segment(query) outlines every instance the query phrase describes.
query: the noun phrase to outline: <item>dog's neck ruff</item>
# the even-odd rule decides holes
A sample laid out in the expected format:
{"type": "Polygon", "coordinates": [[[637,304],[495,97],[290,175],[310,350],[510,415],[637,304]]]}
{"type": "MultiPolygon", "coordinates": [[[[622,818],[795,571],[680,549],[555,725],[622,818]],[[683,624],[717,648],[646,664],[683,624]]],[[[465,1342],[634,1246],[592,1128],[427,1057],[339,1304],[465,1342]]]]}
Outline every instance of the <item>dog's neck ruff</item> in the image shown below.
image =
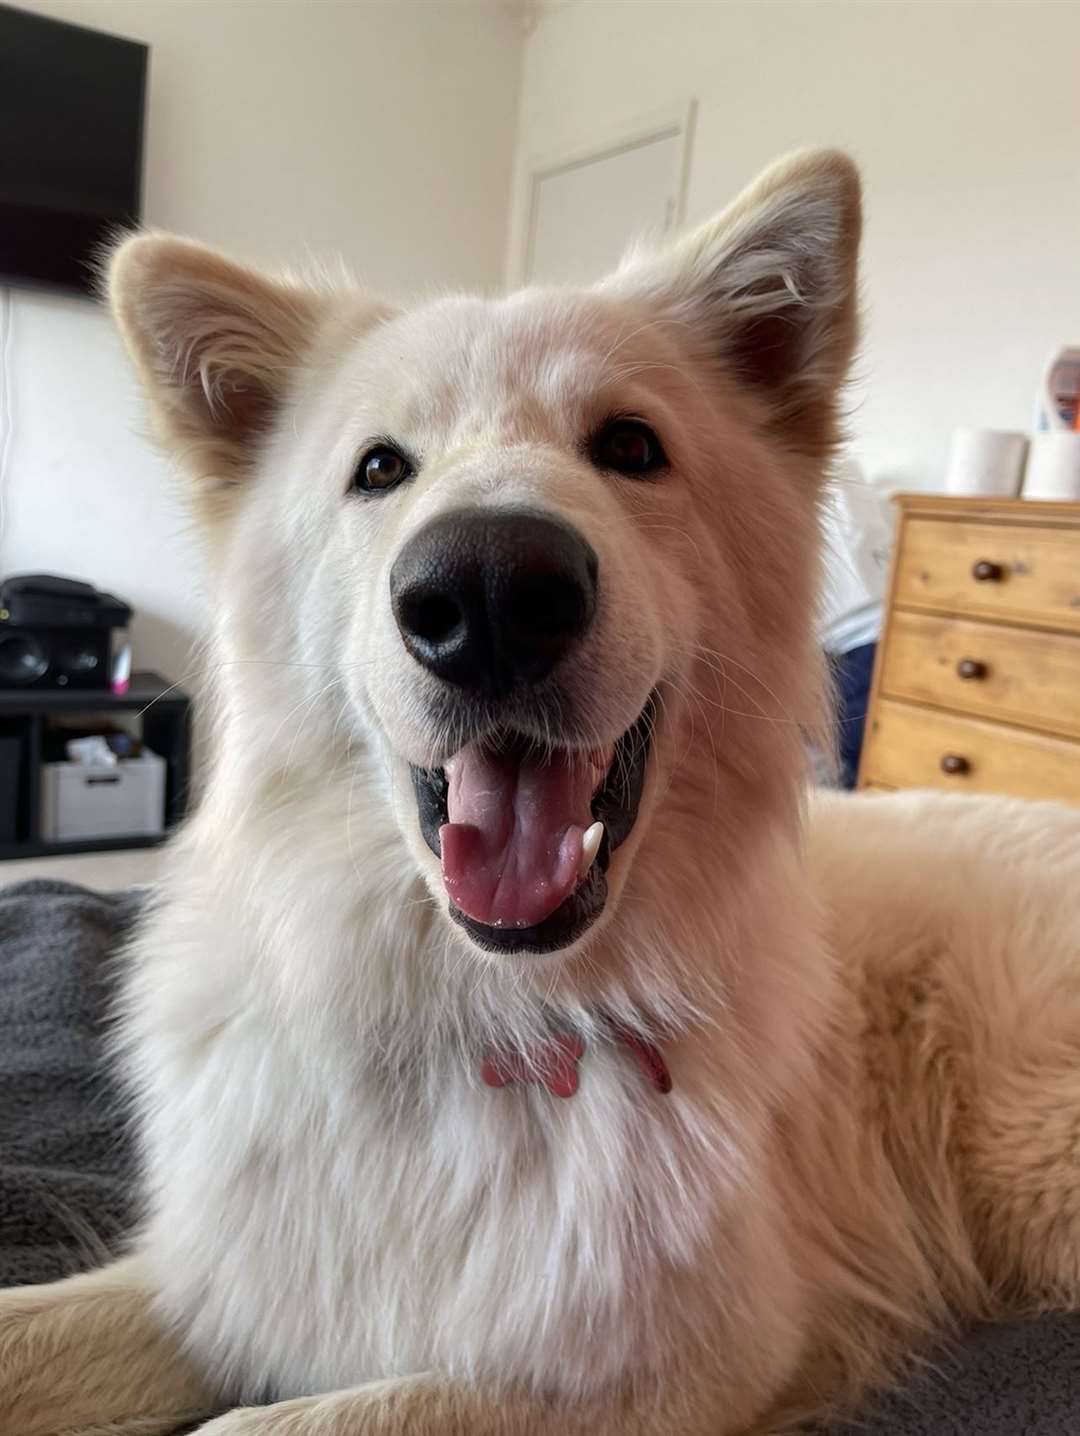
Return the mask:
{"type": "MultiPolygon", "coordinates": [[[[489,1052],[481,1065],[481,1078],[486,1085],[497,1088],[523,1082],[543,1086],[551,1095],[561,1098],[571,1098],[578,1090],[580,1079],[578,1064],[585,1053],[585,1042],[579,1034],[554,1033],[551,1037],[530,1047],[527,1052],[499,1049],[489,1052]]],[[[610,1017],[606,1022],[612,1036],[628,1048],[648,1083],[665,1096],[673,1088],[670,1073],[658,1047],[635,1031],[610,1017]]]]}

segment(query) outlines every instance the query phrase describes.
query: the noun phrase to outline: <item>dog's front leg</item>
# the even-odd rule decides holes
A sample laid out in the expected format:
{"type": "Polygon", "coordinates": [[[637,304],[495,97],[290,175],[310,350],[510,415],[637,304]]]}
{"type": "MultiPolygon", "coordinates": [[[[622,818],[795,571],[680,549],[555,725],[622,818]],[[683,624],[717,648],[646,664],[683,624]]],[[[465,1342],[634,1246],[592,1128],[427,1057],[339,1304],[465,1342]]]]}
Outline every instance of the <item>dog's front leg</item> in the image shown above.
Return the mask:
{"type": "Polygon", "coordinates": [[[156,1436],[220,1409],[155,1318],[138,1258],[131,1257],[103,1269],[52,1284],[0,1290],[0,1431],[6,1436],[58,1436],[62,1433],[156,1436]]]}
{"type": "Polygon", "coordinates": [[[585,1406],[550,1404],[538,1398],[466,1387],[437,1376],[418,1377],[372,1383],[348,1391],[233,1411],[200,1428],[197,1436],[659,1436],[732,1436],[749,1428],[748,1413],[739,1419],[713,1399],[695,1398],[682,1389],[672,1407],[646,1406],[614,1399],[585,1406]]]}

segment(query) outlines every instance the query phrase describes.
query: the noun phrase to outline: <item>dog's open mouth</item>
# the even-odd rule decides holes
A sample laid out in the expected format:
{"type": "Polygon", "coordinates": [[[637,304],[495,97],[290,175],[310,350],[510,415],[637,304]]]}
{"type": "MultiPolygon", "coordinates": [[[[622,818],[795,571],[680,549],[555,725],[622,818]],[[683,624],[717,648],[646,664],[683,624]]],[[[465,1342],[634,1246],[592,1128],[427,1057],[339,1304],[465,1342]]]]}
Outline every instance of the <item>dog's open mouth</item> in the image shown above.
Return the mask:
{"type": "Polygon", "coordinates": [[[654,719],[655,701],[651,697],[639,718],[615,744],[601,750],[559,749],[542,751],[531,740],[510,731],[464,747],[440,769],[412,769],[422,836],[440,861],[451,914],[480,946],[493,950],[545,952],[564,948],[582,934],[603,910],[607,895],[606,873],[612,854],[633,829],[641,797],[654,719]]]}

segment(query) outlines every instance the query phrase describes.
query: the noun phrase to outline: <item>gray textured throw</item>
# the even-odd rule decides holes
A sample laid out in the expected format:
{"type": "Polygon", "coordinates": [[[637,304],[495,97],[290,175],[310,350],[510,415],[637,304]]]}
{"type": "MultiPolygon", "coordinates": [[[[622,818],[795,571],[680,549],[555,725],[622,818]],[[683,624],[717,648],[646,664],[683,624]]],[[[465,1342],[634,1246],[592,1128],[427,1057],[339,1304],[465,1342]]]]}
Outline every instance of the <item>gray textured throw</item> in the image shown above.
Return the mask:
{"type": "MultiPolygon", "coordinates": [[[[133,1211],[132,1159],[117,1088],[103,1059],[103,1041],[113,969],[106,959],[128,930],[141,902],[137,893],[102,895],[54,881],[31,881],[0,890],[0,1284],[46,1280],[97,1262],[129,1226],[133,1211]]],[[[979,1329],[905,1391],[882,1403],[876,1417],[841,1428],[831,1436],[1076,1436],[1080,1431],[1080,1315],[979,1329]]]]}
{"type": "Polygon", "coordinates": [[[139,909],[138,893],[100,894],[53,880],[36,880],[0,888],[0,1285],[46,1281],[99,1262],[129,1227],[132,1215],[131,1153],[118,1089],[103,1059],[103,1040],[112,974],[109,958],[139,909]]]}

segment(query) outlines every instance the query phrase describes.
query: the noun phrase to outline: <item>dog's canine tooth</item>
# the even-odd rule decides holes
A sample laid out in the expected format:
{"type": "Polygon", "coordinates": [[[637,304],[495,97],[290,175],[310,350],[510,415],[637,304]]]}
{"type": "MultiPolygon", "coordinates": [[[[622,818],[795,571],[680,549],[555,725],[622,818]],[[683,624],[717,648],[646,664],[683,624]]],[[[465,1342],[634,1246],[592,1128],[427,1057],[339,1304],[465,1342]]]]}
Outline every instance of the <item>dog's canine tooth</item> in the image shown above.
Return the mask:
{"type": "Polygon", "coordinates": [[[596,821],[584,832],[582,856],[579,872],[579,877],[584,879],[596,858],[604,832],[604,826],[602,822],[596,821]]]}

